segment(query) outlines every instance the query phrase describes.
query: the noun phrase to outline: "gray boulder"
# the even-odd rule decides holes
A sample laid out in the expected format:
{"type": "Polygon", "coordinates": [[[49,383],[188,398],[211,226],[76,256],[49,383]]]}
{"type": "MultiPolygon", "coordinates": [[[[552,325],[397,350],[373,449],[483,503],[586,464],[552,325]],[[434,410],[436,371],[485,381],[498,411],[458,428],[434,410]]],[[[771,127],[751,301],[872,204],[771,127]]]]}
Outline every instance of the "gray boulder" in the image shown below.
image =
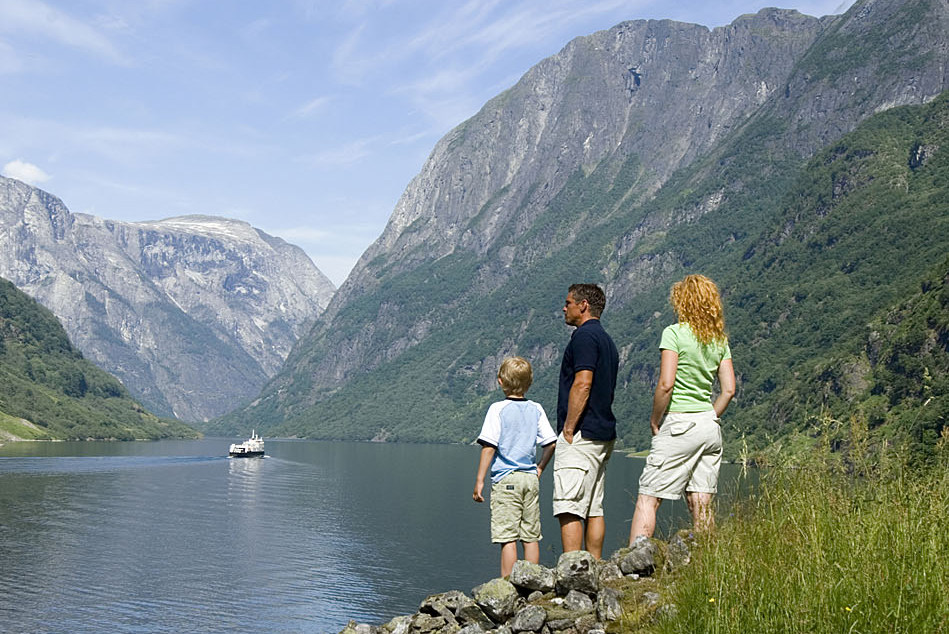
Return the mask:
{"type": "Polygon", "coordinates": [[[472,596],[479,607],[496,623],[504,623],[514,614],[519,596],[514,585],[504,578],[497,578],[478,586],[472,590],[472,596]]]}
{"type": "Polygon", "coordinates": [[[604,560],[598,563],[598,581],[600,588],[604,587],[606,583],[613,580],[620,579],[624,576],[617,563],[612,561],[604,560]]]}
{"type": "Polygon", "coordinates": [[[559,558],[556,570],[556,590],[558,595],[565,596],[571,590],[576,590],[588,594],[595,594],[599,586],[598,582],[596,561],[588,551],[573,551],[565,553],[559,558]]]}
{"type": "Polygon", "coordinates": [[[509,579],[511,583],[520,588],[533,591],[539,591],[543,593],[553,592],[555,589],[555,576],[553,571],[545,567],[523,560],[518,560],[514,565],[509,579]]]}
{"type": "Polygon", "coordinates": [[[584,612],[591,611],[594,606],[592,599],[585,593],[575,590],[570,590],[564,600],[564,606],[569,610],[577,612],[584,612]]]}
{"type": "Polygon", "coordinates": [[[651,575],[655,569],[657,557],[659,550],[655,542],[651,539],[640,537],[635,542],[635,543],[620,556],[618,564],[622,572],[627,575],[633,574],[646,575],[651,575]]]}
{"type": "Polygon", "coordinates": [[[597,600],[597,616],[602,621],[613,621],[618,619],[622,614],[622,608],[619,600],[621,595],[618,590],[611,588],[604,588],[598,593],[597,600]]]}
{"type": "Polygon", "coordinates": [[[392,634],[408,634],[412,619],[412,616],[399,616],[392,619],[386,624],[383,627],[383,631],[392,634]]]}
{"type": "Polygon", "coordinates": [[[689,543],[680,532],[673,536],[668,542],[665,566],[666,570],[673,572],[689,564],[691,557],[691,549],[689,543]]]}
{"type": "Polygon", "coordinates": [[[462,592],[456,590],[432,595],[423,600],[419,608],[420,613],[436,616],[448,617],[449,616],[454,617],[460,607],[474,602],[462,592]]]}
{"type": "Polygon", "coordinates": [[[543,607],[535,605],[528,605],[517,612],[514,618],[508,624],[511,629],[514,633],[523,632],[539,632],[543,627],[547,618],[547,612],[543,607]]]}
{"type": "Polygon", "coordinates": [[[449,618],[420,613],[416,613],[412,618],[410,628],[410,632],[421,634],[439,633],[444,631],[452,626],[454,630],[461,629],[453,617],[449,618]]]}

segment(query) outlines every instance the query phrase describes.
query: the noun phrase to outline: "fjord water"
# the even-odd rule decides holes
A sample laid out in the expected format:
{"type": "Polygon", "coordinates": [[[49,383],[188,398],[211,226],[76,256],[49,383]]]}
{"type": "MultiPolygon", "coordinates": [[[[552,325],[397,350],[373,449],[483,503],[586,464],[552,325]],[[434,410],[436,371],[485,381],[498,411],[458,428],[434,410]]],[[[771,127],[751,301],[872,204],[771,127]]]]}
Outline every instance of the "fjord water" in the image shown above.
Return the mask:
{"type": "MultiPolygon", "coordinates": [[[[498,575],[498,549],[489,543],[489,507],[470,500],[478,450],[477,446],[350,443],[268,440],[266,458],[227,459],[227,446],[238,439],[203,439],[198,441],[45,443],[9,443],[0,448],[0,632],[338,632],[350,619],[377,624],[414,611],[428,594],[455,589],[465,591],[498,575]]],[[[625,543],[642,461],[615,454],[607,477],[607,553],[625,543]]],[[[552,567],[560,553],[559,531],[550,511],[551,476],[543,475],[541,563],[552,567]]],[[[660,526],[684,523],[685,504],[679,501],[661,508],[660,526]]]]}

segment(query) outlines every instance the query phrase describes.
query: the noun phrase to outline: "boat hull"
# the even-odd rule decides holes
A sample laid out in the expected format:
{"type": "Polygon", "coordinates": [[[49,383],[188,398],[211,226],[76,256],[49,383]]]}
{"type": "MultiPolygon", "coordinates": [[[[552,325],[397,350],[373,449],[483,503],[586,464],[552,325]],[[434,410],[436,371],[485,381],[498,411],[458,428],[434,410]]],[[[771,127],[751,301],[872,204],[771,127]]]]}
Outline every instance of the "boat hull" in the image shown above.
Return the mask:
{"type": "Polygon", "coordinates": [[[229,452],[229,457],[263,457],[266,453],[263,451],[248,451],[244,452],[229,452]]]}

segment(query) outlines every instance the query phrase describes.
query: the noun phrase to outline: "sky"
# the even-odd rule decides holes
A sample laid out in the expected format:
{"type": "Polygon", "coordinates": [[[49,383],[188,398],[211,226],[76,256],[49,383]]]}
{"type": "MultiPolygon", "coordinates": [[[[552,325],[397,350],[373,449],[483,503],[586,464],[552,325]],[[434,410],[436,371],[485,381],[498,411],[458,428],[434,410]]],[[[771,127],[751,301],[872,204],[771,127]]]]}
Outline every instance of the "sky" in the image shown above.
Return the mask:
{"type": "Polygon", "coordinates": [[[532,66],[563,48],[571,39],[613,26],[625,20],[669,18],[713,27],[726,25],[740,15],[775,5],[818,16],[843,12],[853,0],[786,0],[782,3],[745,0],[86,0],[0,0],[0,172],[59,196],[70,210],[128,222],[197,214],[236,218],[303,248],[321,271],[339,286],[363,252],[379,236],[404,189],[421,168],[439,138],[476,113],[486,101],[511,86],[532,66]]]}

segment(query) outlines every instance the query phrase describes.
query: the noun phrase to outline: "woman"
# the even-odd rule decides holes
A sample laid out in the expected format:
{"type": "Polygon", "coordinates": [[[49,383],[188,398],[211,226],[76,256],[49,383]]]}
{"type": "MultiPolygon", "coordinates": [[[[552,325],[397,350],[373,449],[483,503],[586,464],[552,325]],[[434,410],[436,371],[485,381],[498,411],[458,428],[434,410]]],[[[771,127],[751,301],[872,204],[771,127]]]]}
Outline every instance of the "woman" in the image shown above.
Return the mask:
{"type": "Polygon", "coordinates": [[[630,546],[641,536],[651,537],[655,529],[657,511],[663,499],[679,499],[684,490],[696,531],[707,531],[714,527],[711,503],[716,490],[722,451],[721,430],[718,423],[735,392],[735,377],[724,323],[721,299],[716,285],[704,275],[690,275],[673,285],[669,298],[679,322],[664,329],[662,336],[660,376],[655,390],[650,424],[653,436],[650,453],[639,483],[639,493],[630,533],[630,546]],[[713,381],[717,375],[720,385],[720,393],[713,403],[711,399],[713,381]]]}

